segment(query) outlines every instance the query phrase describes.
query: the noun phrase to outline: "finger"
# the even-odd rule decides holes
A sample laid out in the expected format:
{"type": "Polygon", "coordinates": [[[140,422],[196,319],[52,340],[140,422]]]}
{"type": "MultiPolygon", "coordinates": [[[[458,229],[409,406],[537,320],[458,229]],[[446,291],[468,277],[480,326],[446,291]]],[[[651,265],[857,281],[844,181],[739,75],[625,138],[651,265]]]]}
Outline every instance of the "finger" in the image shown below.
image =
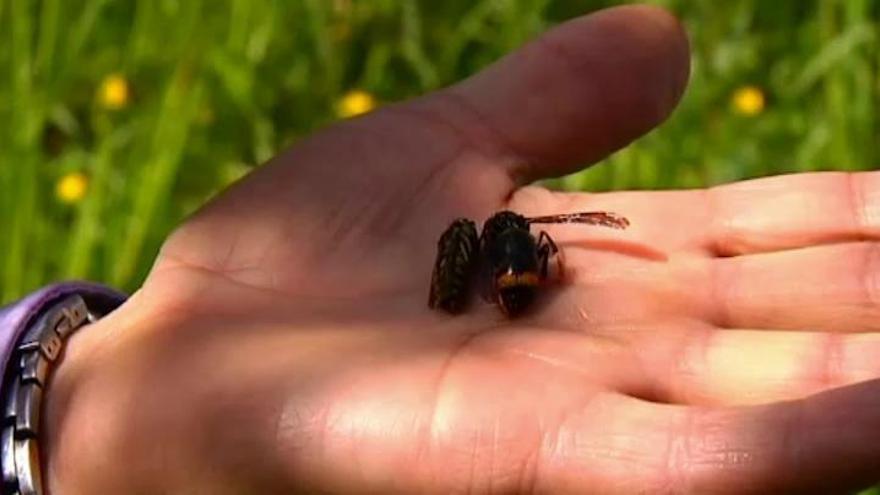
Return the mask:
{"type": "MultiPolygon", "coordinates": [[[[336,286],[351,275],[351,267],[324,263],[330,245],[334,253],[357,254],[373,251],[376,266],[397,267],[425,261],[401,255],[434,243],[438,231],[456,215],[480,216],[498,207],[514,187],[510,174],[524,176],[518,164],[529,161],[550,163],[550,167],[532,175],[563,173],[562,166],[596,158],[626,143],[661,120],[671,110],[685,83],[688,60],[686,42],[678,23],[667,14],[655,8],[627,7],[606,11],[565,24],[468,81],[438,94],[387,108],[331,128],[305,140],[228,191],[188,222],[164,247],[163,255],[198,267],[230,274],[250,285],[288,291],[319,282],[313,275],[310,283],[297,276],[319,265],[340,267],[325,286],[336,286]]],[[[400,276],[383,285],[398,285],[400,276]]]]}
{"type": "Polygon", "coordinates": [[[566,279],[563,288],[572,293],[557,304],[562,310],[566,306],[582,307],[600,321],[626,316],[628,310],[632,320],[671,317],[700,319],[720,328],[738,328],[848,332],[880,331],[880,242],[870,242],[826,245],[793,250],[714,259],[683,255],[671,255],[667,260],[652,260],[601,245],[599,234],[591,232],[588,240],[577,243],[569,240],[574,234],[566,231],[556,239],[566,258],[566,279]]]}
{"type": "Polygon", "coordinates": [[[643,6],[626,6],[606,10],[565,23],[476,76],[443,94],[459,103],[453,106],[463,117],[452,117],[457,122],[476,118],[492,129],[496,138],[518,159],[514,173],[522,181],[566,173],[622,147],[666,118],[683,94],[689,72],[689,50],[686,36],[677,21],[662,9],[643,6]]]}
{"type": "Polygon", "coordinates": [[[748,181],[715,188],[708,194],[707,201],[713,217],[707,233],[707,247],[713,252],[725,256],[794,248],[818,244],[880,238],[880,173],[823,173],[795,175],[748,181]]]}
{"type": "Polygon", "coordinates": [[[301,143],[262,175],[262,198],[314,197],[318,193],[354,203],[361,212],[372,213],[356,199],[365,192],[376,193],[403,209],[445,207],[433,198],[454,196],[458,203],[472,203],[472,196],[489,198],[496,205],[511,192],[512,185],[485,171],[500,166],[520,179],[559,174],[618,149],[661,122],[671,111],[683,92],[689,71],[689,55],[686,37],[680,25],[669,13],[656,7],[628,6],[609,9],[562,24],[471,78],[432,95],[382,109],[363,118],[348,121],[301,143]],[[337,193],[328,192],[322,184],[331,184],[337,193]]]}
{"type": "Polygon", "coordinates": [[[880,330],[880,245],[876,241],[813,247],[789,251],[719,259],[709,264],[708,290],[701,292],[709,319],[719,326],[729,328],[813,329],[840,332],[856,332],[880,330]]]}
{"type": "Polygon", "coordinates": [[[696,242],[709,218],[704,203],[705,193],[700,190],[662,191],[629,191],[602,193],[555,192],[539,186],[527,186],[519,189],[509,200],[508,207],[529,216],[547,215],[585,211],[608,211],[625,217],[630,222],[625,231],[617,232],[604,229],[565,225],[546,227],[559,237],[559,241],[565,243],[588,239],[591,243],[601,239],[604,248],[612,240],[641,246],[640,251],[651,251],[657,253],[653,258],[676,251],[680,254],[705,256],[705,248],[696,242]]]}
{"type": "Polygon", "coordinates": [[[769,405],[733,408],[698,408],[660,405],[618,396],[593,401],[558,425],[544,442],[537,464],[536,491],[551,493],[670,493],[757,494],[780,493],[843,493],[870,485],[880,478],[880,382],[874,381],[819,394],[806,399],[769,405]]]}
{"type": "Polygon", "coordinates": [[[696,322],[672,322],[659,325],[630,326],[625,329],[610,327],[602,330],[602,335],[613,335],[637,354],[643,376],[650,384],[645,387],[654,391],[662,401],[695,405],[736,405],[766,403],[799,398],[834,388],[880,378],[880,333],[844,334],[755,330],[721,330],[696,322]]]}
{"type": "MultiPolygon", "coordinates": [[[[625,231],[570,225],[548,226],[547,230],[565,253],[569,281],[576,286],[618,291],[624,288],[658,298],[663,302],[662,315],[700,318],[725,328],[798,329],[849,332],[880,330],[880,243],[875,241],[843,243],[840,237],[833,244],[723,258],[708,258],[694,251],[680,250],[674,245],[685,241],[692,230],[689,226],[704,208],[698,208],[689,192],[661,193],[662,200],[656,200],[656,215],[665,215],[671,203],[683,209],[681,216],[684,225],[665,225],[658,219],[651,220],[651,193],[599,195],[590,204],[576,204],[582,195],[561,195],[530,186],[513,198],[526,215],[542,215],[556,207],[556,211],[609,210],[629,218],[630,227],[625,231]]],[[[847,233],[857,238],[870,232],[853,229],[847,233]]],[[[606,304],[596,308],[601,316],[611,306],[606,304]]],[[[819,242],[816,238],[802,238],[804,242],[819,242]]],[[[612,293],[604,298],[616,298],[612,293]]]]}
{"type": "MultiPolygon", "coordinates": [[[[535,324],[563,329],[591,340],[597,339],[618,350],[600,365],[616,372],[600,377],[601,383],[610,388],[633,396],[665,402],[699,405],[734,405],[764,403],[804,397],[824,390],[880,377],[880,333],[848,334],[817,332],[800,332],[742,329],[722,330],[698,320],[677,317],[673,314],[664,315],[653,306],[646,315],[633,319],[617,315],[630,312],[642,313],[642,297],[650,302],[653,298],[635,293],[626,293],[627,305],[617,298],[597,299],[606,291],[597,288],[596,305],[564,308],[566,297],[557,298],[539,313],[530,317],[535,324]]],[[[594,359],[583,354],[581,345],[563,341],[554,352],[557,362],[590,362],[592,367],[594,359]]]]}
{"type": "Polygon", "coordinates": [[[791,249],[821,244],[880,239],[880,172],[844,173],[830,172],[781,176],[745,181],[704,190],[649,192],[622,192],[599,194],[571,193],[551,193],[539,188],[525,188],[512,197],[512,206],[520,210],[540,214],[589,210],[610,210],[627,216],[632,223],[626,235],[643,243],[715,256],[728,256],[791,249]]]}

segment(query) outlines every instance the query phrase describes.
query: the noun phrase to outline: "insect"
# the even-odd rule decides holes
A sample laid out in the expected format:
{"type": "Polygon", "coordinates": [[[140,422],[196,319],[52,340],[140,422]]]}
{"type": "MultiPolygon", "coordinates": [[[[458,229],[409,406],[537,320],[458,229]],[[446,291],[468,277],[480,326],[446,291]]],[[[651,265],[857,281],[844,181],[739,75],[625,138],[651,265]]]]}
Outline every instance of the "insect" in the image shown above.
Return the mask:
{"type": "Polygon", "coordinates": [[[512,317],[519,315],[534,301],[539,285],[548,278],[549,259],[560,250],[546,231],[540,231],[537,238],[529,231],[532,224],[578,223],[623,229],[630,225],[625,217],[605,211],[584,212],[534,217],[527,217],[506,209],[495,214],[484,223],[481,235],[477,237],[475,222],[465,218],[456,219],[440,237],[428,301],[429,307],[455,314],[463,310],[467,302],[474,276],[478,273],[484,297],[496,303],[505,315],[512,317]]]}

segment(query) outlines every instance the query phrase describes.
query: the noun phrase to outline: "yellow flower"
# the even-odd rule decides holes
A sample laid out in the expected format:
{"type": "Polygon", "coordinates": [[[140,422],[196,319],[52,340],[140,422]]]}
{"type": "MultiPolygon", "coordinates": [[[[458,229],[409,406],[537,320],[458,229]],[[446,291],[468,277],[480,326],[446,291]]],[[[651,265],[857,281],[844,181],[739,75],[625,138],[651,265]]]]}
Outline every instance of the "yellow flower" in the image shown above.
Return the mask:
{"type": "Polygon", "coordinates": [[[84,174],[80,172],[73,172],[65,175],[60,179],[56,185],[56,195],[60,201],[69,204],[73,204],[78,202],[83,199],[88,189],[88,177],[84,174]]]}
{"type": "Polygon", "coordinates": [[[735,91],[732,97],[732,103],[733,107],[736,112],[746,116],[753,116],[759,114],[764,110],[766,102],[764,93],[759,87],[750,85],[741,87],[735,91]]]}
{"type": "Polygon", "coordinates": [[[342,97],[337,106],[337,112],[340,117],[347,118],[362,114],[372,110],[378,105],[373,95],[362,90],[351,90],[342,97]]]}
{"type": "Polygon", "coordinates": [[[112,74],[105,77],[100,86],[98,93],[98,97],[100,105],[111,110],[117,110],[126,106],[130,98],[130,90],[128,82],[121,74],[112,74]]]}

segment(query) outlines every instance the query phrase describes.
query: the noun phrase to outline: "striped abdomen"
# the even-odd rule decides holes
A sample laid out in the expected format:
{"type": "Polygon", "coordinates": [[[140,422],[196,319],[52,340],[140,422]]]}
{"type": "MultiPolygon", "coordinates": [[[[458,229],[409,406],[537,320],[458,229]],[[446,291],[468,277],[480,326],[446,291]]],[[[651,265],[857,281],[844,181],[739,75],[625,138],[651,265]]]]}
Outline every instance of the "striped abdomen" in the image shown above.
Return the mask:
{"type": "Polygon", "coordinates": [[[438,250],[432,278],[428,305],[432,308],[438,308],[451,313],[458,313],[464,308],[467,302],[470,290],[470,285],[478,252],[478,241],[475,223],[467,219],[461,218],[454,221],[445,231],[438,242],[438,250]]]}

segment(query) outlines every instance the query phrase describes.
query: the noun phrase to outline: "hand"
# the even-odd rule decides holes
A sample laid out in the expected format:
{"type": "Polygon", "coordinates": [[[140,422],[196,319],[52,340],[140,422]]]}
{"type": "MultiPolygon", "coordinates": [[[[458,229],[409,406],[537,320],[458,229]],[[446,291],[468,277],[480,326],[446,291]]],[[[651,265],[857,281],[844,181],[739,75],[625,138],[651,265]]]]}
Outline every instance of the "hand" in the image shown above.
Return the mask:
{"type": "Polygon", "coordinates": [[[688,48],[677,21],[651,7],[622,7],[566,23],[477,76],[446,90],[335,126],[306,140],[223,194],[170,237],[143,288],[123,307],[76,337],[51,386],[45,419],[50,485],[54,493],[211,493],[372,492],[713,493],[834,492],[876,482],[880,468],[880,345],[878,306],[880,175],[819,174],[774,178],[700,191],[561,194],[524,184],[541,177],[568,173],[623,146],[667,117],[683,91],[688,73],[688,48]],[[633,225],[625,232],[582,226],[554,226],[549,229],[565,253],[567,280],[542,295],[537,308],[524,318],[508,321],[494,307],[479,302],[458,318],[428,310],[426,301],[437,237],[457,215],[481,220],[503,207],[531,215],[588,210],[610,210],[627,216],[633,225]]]}

